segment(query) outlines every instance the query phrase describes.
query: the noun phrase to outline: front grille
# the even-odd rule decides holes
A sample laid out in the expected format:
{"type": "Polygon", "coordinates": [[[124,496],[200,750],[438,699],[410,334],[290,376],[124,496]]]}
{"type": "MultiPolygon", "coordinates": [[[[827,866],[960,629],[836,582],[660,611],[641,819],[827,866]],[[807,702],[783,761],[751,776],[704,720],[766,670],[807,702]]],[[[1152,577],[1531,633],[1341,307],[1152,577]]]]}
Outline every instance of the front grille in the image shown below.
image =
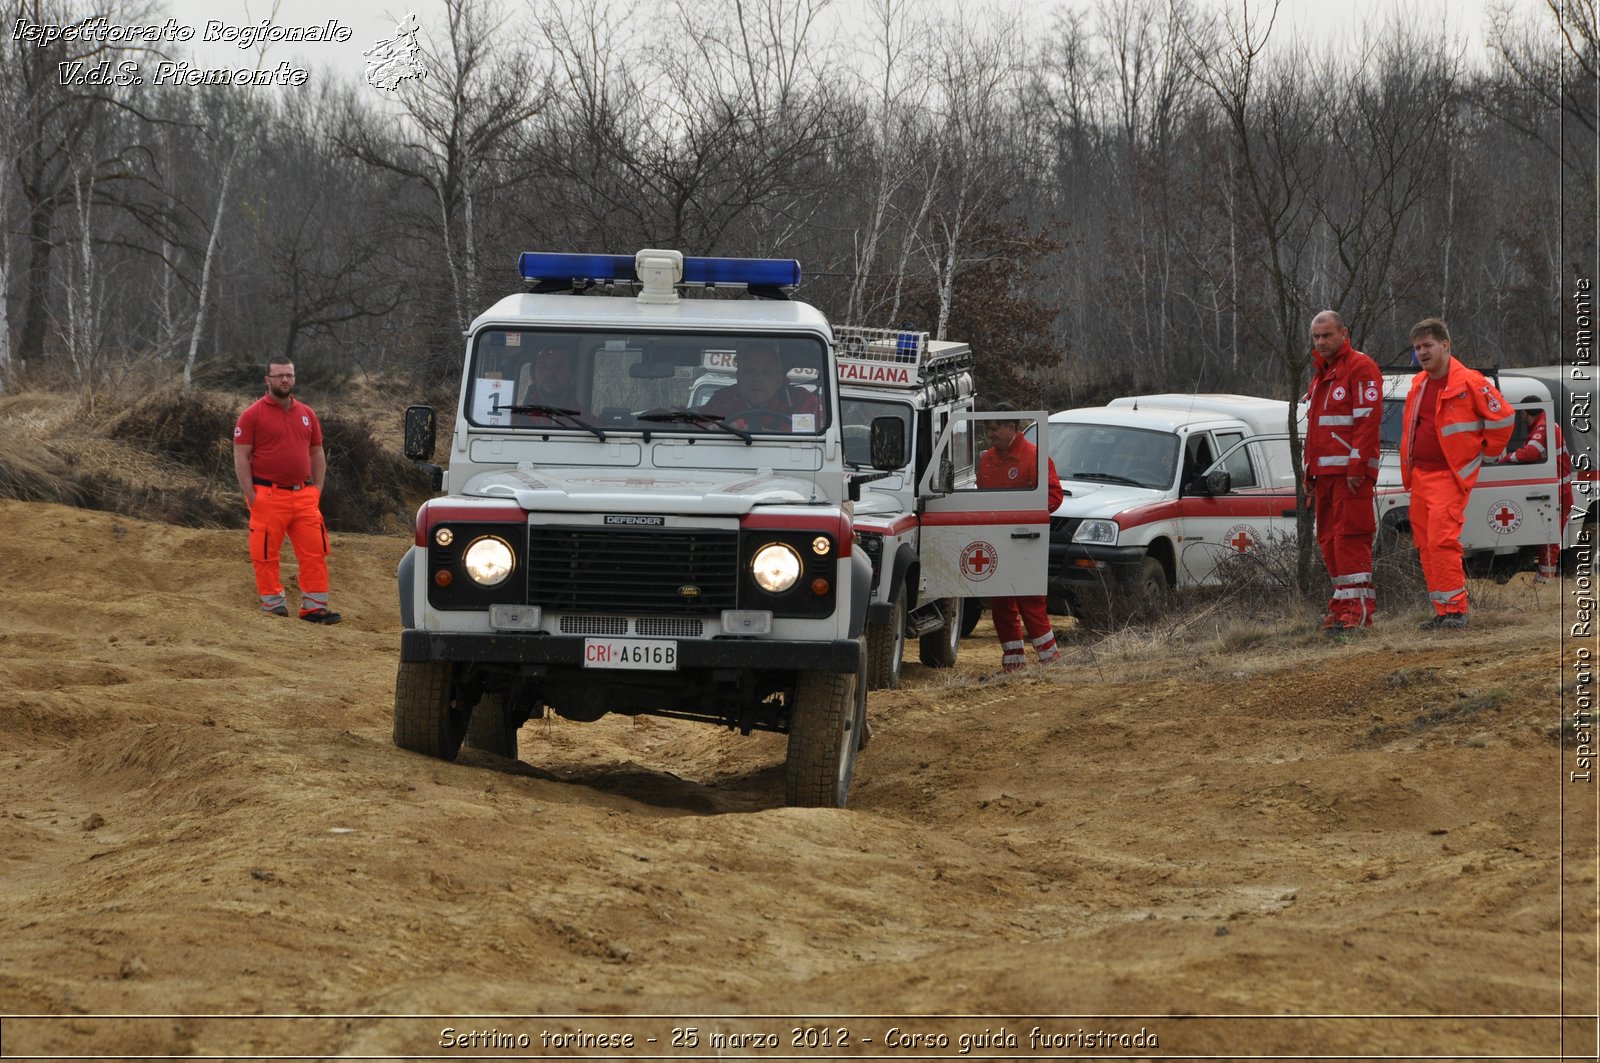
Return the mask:
{"type": "Polygon", "coordinates": [[[639,529],[534,526],[529,529],[528,572],[529,602],[554,611],[604,612],[637,615],[706,616],[736,607],[736,591],[739,572],[738,535],[736,531],[639,529]]]}
{"type": "Polygon", "coordinates": [[[634,622],[637,635],[643,636],[688,638],[701,637],[704,631],[704,623],[701,619],[683,618],[640,618],[634,622]]]}
{"type": "Polygon", "coordinates": [[[1050,524],[1050,537],[1054,542],[1070,543],[1083,518],[1067,517],[1052,517],[1050,524]]]}
{"type": "Polygon", "coordinates": [[[624,635],[628,634],[629,620],[624,617],[567,615],[561,618],[559,628],[563,634],[600,635],[624,635]]]}

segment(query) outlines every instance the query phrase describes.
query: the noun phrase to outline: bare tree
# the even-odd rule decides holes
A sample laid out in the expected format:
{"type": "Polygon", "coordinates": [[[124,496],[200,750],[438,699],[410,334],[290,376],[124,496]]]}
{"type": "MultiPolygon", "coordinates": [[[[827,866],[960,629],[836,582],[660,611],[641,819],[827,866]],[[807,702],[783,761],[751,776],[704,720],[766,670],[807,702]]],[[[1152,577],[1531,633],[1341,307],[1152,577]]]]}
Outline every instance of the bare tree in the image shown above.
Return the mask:
{"type": "Polygon", "coordinates": [[[525,172],[502,164],[521,128],[545,107],[541,82],[526,54],[495,42],[516,42],[516,33],[501,33],[506,21],[498,6],[488,0],[445,0],[444,44],[422,48],[423,76],[403,82],[399,89],[404,121],[385,124],[353,108],[337,139],[342,148],[364,163],[393,173],[426,189],[437,219],[437,237],[450,279],[455,326],[465,329],[470,309],[479,301],[478,251],[479,229],[475,216],[480,200],[528,180],[525,172]]]}
{"type": "MultiPolygon", "coordinates": [[[[1225,18],[1221,28],[1223,47],[1213,47],[1198,29],[1189,33],[1196,76],[1212,94],[1224,118],[1239,165],[1239,180],[1255,214],[1255,235],[1267,270],[1268,305],[1245,317],[1270,352],[1292,399],[1303,394],[1309,357],[1306,334],[1311,308],[1304,279],[1309,275],[1315,224],[1316,184],[1328,165],[1319,140],[1317,113],[1303,67],[1290,62],[1268,63],[1264,53],[1278,13],[1279,0],[1271,0],[1265,12],[1242,0],[1238,16],[1225,18]]],[[[1287,427],[1296,480],[1298,549],[1297,576],[1302,590],[1310,590],[1314,541],[1303,476],[1298,420],[1292,400],[1287,427]]]]}

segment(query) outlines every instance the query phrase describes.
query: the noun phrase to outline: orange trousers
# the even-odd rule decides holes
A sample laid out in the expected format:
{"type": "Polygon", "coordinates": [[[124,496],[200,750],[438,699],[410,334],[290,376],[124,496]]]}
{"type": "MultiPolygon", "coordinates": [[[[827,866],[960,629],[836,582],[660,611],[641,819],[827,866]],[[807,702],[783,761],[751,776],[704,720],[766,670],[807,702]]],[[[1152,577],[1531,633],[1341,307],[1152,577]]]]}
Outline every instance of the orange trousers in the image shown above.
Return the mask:
{"type": "Polygon", "coordinates": [[[1044,596],[1022,597],[994,597],[989,602],[993,622],[1002,646],[1002,665],[1004,670],[1013,671],[1025,665],[1024,627],[1041,663],[1048,663],[1060,657],[1044,596]]]}
{"type": "Polygon", "coordinates": [[[1370,626],[1376,607],[1376,595],[1372,575],[1372,551],[1376,522],[1374,499],[1375,481],[1368,476],[1360,490],[1352,491],[1343,472],[1313,478],[1317,539],[1332,587],[1328,611],[1329,620],[1357,627],[1370,626]]]}
{"type": "Polygon", "coordinates": [[[1438,470],[1413,468],[1411,481],[1409,520],[1432,604],[1437,615],[1464,614],[1469,610],[1460,536],[1464,522],[1469,490],[1448,468],[1438,470]]]}
{"type": "Polygon", "coordinates": [[[329,540],[319,507],[320,491],[309,486],[297,491],[258,485],[251,511],[249,529],[249,545],[257,586],[263,609],[270,609],[286,602],[280,575],[280,551],[285,536],[291,542],[298,565],[298,579],[302,595],[301,614],[328,606],[329,579],[326,559],[330,552],[329,540]]]}

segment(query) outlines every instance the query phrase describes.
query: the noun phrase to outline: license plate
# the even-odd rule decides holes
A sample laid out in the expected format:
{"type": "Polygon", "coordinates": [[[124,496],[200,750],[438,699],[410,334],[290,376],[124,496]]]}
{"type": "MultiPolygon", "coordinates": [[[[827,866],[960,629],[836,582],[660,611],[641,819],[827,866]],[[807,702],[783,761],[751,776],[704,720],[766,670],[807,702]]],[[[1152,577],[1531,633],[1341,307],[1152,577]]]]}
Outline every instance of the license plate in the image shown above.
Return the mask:
{"type": "Polygon", "coordinates": [[[620,638],[586,638],[584,649],[584,667],[650,670],[677,670],[676,641],[620,638]]]}

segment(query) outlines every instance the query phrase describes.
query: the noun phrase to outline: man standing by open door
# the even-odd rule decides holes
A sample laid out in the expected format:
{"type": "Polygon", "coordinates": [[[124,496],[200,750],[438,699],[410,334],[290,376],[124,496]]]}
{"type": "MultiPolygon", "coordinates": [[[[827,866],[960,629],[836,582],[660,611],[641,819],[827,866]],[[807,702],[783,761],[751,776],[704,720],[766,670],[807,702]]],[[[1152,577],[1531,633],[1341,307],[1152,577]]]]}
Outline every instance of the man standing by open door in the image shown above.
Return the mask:
{"type": "Polygon", "coordinates": [[[1371,626],[1377,598],[1372,577],[1372,544],[1376,526],[1374,496],[1378,470],[1383,385],[1381,373],[1373,359],[1352,347],[1347,328],[1338,312],[1324,310],[1311,323],[1314,371],[1307,397],[1307,424],[1304,454],[1306,476],[1315,505],[1316,536],[1333,590],[1321,630],[1330,635],[1371,626]]]}
{"type": "MultiPolygon", "coordinates": [[[[1002,596],[989,599],[996,633],[1002,643],[1002,671],[1013,672],[1023,668],[1026,662],[1024,632],[1033,645],[1040,664],[1053,664],[1060,660],[1061,654],[1048,613],[1045,595],[1002,596]]],[[[980,454],[976,474],[977,488],[1002,490],[1033,489],[1037,483],[1038,452],[1034,444],[1024,437],[1020,419],[995,419],[987,422],[991,447],[980,454]]],[[[1053,461],[1047,459],[1048,512],[1053,513],[1062,503],[1064,495],[1053,461]]],[[[993,408],[997,411],[1015,412],[1015,407],[1002,401],[993,408]]]]}
{"type": "Polygon", "coordinates": [[[1403,482],[1410,494],[1409,518],[1435,615],[1421,626],[1425,629],[1458,629],[1467,627],[1468,599],[1460,538],[1467,501],[1484,460],[1493,460],[1503,452],[1514,427],[1515,415],[1493,384],[1452,357],[1449,333],[1443,320],[1428,317],[1410,331],[1421,372],[1413,378],[1404,411],[1400,457],[1403,482]]]}

